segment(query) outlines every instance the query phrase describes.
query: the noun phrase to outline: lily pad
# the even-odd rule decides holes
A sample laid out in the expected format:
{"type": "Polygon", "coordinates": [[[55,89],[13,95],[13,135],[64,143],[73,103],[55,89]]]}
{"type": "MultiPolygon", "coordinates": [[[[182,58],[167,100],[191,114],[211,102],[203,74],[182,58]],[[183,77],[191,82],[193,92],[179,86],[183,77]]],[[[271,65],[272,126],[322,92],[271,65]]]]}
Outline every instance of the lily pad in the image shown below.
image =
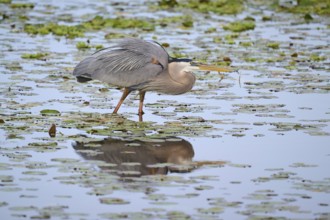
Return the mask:
{"type": "Polygon", "coordinates": [[[40,112],[42,116],[59,116],[61,114],[58,110],[50,109],[43,109],[45,110],[41,110],[40,112]]]}
{"type": "Polygon", "coordinates": [[[104,204],[111,205],[120,205],[129,204],[130,202],[120,198],[111,198],[107,197],[109,198],[100,198],[100,202],[104,204]]]}
{"type": "Polygon", "coordinates": [[[221,207],[212,207],[210,208],[200,208],[196,209],[201,213],[208,214],[218,214],[223,212],[225,210],[221,207]]]}
{"type": "Polygon", "coordinates": [[[47,175],[47,172],[39,171],[25,171],[21,173],[24,173],[22,174],[29,175],[47,175]]]}

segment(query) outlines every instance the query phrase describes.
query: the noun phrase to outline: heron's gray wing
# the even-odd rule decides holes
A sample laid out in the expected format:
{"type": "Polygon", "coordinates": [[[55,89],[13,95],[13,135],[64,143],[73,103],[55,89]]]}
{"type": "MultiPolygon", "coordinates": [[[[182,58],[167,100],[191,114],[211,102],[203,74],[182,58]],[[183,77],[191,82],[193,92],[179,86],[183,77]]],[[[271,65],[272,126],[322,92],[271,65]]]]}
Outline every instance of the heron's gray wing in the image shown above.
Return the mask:
{"type": "Polygon", "coordinates": [[[84,60],[77,65],[73,73],[74,76],[100,80],[120,87],[134,87],[138,89],[138,85],[146,83],[151,80],[166,69],[168,65],[168,54],[161,46],[155,43],[137,39],[125,39],[117,45],[109,48],[103,49],[97,52],[84,60]]]}

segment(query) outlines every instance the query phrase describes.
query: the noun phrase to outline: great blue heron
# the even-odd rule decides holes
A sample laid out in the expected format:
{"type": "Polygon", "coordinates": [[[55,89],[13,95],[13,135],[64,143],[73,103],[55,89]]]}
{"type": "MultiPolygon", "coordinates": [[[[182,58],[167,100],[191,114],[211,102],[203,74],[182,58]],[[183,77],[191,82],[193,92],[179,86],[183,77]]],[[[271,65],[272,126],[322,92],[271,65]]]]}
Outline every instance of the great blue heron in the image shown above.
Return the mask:
{"type": "Polygon", "coordinates": [[[78,82],[85,82],[94,79],[96,79],[124,89],[123,93],[118,103],[113,112],[116,113],[127,96],[134,90],[138,90],[140,98],[138,114],[141,116],[143,113],[143,102],[147,91],[154,91],[162,93],[175,95],[185,93],[191,90],[196,80],[195,75],[190,71],[199,69],[206,70],[227,71],[226,69],[213,67],[204,65],[198,65],[190,59],[180,59],[171,57],[160,44],[154,41],[148,41],[132,38],[124,39],[116,45],[108,48],[102,49],[81,61],[74,69],[73,75],[77,77],[78,82]]]}

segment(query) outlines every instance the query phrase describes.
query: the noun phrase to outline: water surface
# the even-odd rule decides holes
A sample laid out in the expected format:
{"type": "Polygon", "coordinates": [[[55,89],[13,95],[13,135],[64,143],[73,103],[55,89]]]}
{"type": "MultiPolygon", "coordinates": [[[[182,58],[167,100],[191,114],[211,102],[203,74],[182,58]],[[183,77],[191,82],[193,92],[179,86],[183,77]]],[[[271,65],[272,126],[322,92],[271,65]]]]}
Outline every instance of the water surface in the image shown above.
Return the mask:
{"type": "Polygon", "coordinates": [[[236,16],[230,15],[201,14],[188,10],[153,10],[149,3],[124,1],[117,4],[110,4],[104,1],[65,1],[47,2],[31,1],[35,8],[13,9],[7,4],[1,4],[0,43],[2,49],[0,53],[0,120],[0,212],[3,219],[37,218],[68,219],[181,219],[260,219],[265,217],[299,219],[329,218],[330,189],[329,160],[330,111],[329,96],[329,23],[326,17],[313,15],[314,20],[307,22],[302,15],[277,12],[247,5],[243,12],[236,16]],[[171,55],[180,54],[211,63],[218,63],[229,57],[232,66],[239,71],[225,74],[196,72],[197,83],[191,92],[178,96],[147,93],[144,122],[140,122],[137,113],[138,101],[136,95],[131,95],[121,108],[119,115],[111,115],[112,111],[122,91],[96,81],[88,84],[80,84],[70,75],[75,65],[86,56],[94,52],[95,48],[80,51],[76,47],[77,42],[90,40],[91,45],[111,46],[114,42],[103,37],[109,32],[129,34],[145,39],[155,39],[160,42],[170,44],[168,50],[171,55]],[[30,35],[22,31],[25,23],[46,23],[51,21],[69,25],[75,25],[93,18],[97,14],[105,17],[124,16],[145,19],[152,18],[156,25],[155,31],[107,28],[96,31],[89,31],[82,37],[72,39],[51,35],[30,35]],[[256,25],[255,29],[236,34],[232,32],[223,30],[222,26],[232,21],[243,19],[248,16],[254,17],[256,25]],[[157,19],[191,13],[194,27],[184,29],[180,23],[174,23],[165,27],[156,23],[157,19]],[[22,59],[23,53],[48,53],[44,59],[22,59]],[[56,127],[56,137],[50,137],[48,132],[53,123],[56,127]],[[45,109],[56,110],[53,114],[41,114],[45,109]],[[270,48],[269,43],[278,43],[278,49],[270,48]],[[271,16],[271,21],[263,21],[262,16],[271,16]],[[249,42],[251,46],[244,46],[241,42],[249,42]],[[213,27],[216,31],[206,31],[213,27]]]}

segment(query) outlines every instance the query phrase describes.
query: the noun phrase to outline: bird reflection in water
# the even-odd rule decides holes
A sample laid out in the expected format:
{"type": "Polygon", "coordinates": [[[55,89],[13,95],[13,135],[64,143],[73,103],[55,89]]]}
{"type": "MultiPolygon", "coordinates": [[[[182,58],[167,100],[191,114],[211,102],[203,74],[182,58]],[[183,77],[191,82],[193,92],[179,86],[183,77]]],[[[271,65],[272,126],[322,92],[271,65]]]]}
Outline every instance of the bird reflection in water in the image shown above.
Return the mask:
{"type": "Polygon", "coordinates": [[[183,139],[175,137],[147,141],[133,140],[129,140],[113,138],[108,138],[104,140],[85,143],[80,142],[76,142],[73,147],[84,159],[91,160],[103,161],[110,165],[112,164],[115,166],[100,166],[101,169],[125,177],[160,174],[166,174],[169,172],[190,172],[194,167],[192,160],[194,153],[192,145],[187,141],[183,139]]]}

